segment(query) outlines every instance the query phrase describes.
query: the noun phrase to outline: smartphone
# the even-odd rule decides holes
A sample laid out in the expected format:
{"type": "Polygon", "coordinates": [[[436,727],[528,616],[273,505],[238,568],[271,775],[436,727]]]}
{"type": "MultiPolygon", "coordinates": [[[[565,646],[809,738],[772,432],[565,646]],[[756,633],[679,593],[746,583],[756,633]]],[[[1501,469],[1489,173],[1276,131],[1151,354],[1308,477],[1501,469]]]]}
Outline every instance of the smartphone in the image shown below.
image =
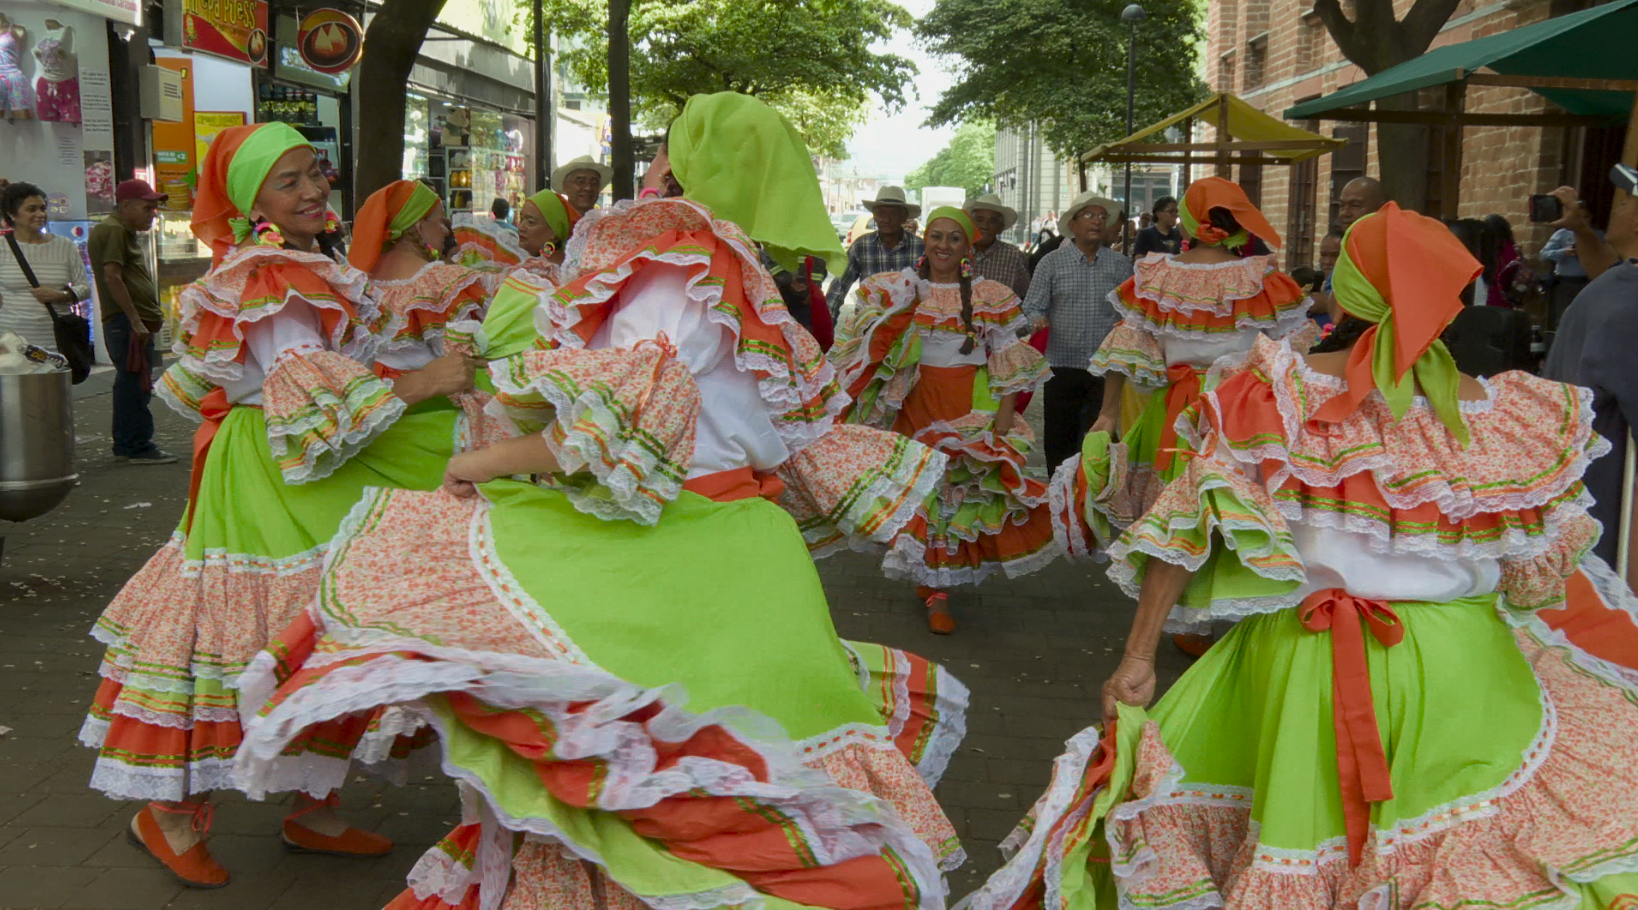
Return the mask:
{"type": "Polygon", "coordinates": [[[1558,197],[1547,194],[1534,194],[1529,197],[1529,218],[1532,223],[1552,223],[1563,217],[1562,202],[1558,197]]]}

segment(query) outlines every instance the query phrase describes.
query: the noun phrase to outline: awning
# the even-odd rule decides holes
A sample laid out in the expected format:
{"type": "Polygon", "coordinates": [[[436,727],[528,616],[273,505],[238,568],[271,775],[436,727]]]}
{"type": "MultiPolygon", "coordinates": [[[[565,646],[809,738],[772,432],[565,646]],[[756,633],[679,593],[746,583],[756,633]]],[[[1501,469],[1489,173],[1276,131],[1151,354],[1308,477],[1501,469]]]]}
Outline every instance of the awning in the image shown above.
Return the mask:
{"type": "Polygon", "coordinates": [[[1120,140],[1102,145],[1081,156],[1080,162],[1174,164],[1189,162],[1205,164],[1222,159],[1232,162],[1243,162],[1249,159],[1272,164],[1290,164],[1327,153],[1345,145],[1345,140],[1327,138],[1284,122],[1227,93],[1217,93],[1194,106],[1120,140]],[[1209,124],[1217,129],[1218,139],[1213,142],[1194,142],[1187,137],[1180,144],[1164,141],[1164,131],[1189,121],[1209,124]],[[1161,142],[1147,141],[1161,136],[1161,142]]]}
{"type": "Polygon", "coordinates": [[[1291,121],[1323,117],[1348,108],[1361,108],[1373,101],[1434,86],[1463,82],[1470,84],[1517,85],[1539,93],[1571,114],[1624,119],[1632,110],[1634,85],[1609,84],[1593,88],[1575,80],[1601,80],[1613,83],[1632,83],[1638,79],[1638,53],[1634,53],[1633,37],[1638,34],[1638,0],[1617,1],[1471,41],[1441,47],[1326,96],[1288,108],[1283,116],[1291,121]],[[1484,71],[1513,79],[1486,78],[1484,71]]]}

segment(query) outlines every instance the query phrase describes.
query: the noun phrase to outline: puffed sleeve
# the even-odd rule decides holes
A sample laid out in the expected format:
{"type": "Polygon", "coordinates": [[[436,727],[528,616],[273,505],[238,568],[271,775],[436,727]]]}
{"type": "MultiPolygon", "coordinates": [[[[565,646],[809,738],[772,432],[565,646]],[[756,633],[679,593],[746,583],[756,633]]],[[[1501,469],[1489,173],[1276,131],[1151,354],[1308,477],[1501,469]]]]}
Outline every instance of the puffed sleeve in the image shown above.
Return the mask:
{"type": "Polygon", "coordinates": [[[786,488],[777,502],[792,514],[816,558],[846,547],[863,550],[873,544],[887,544],[915,515],[918,508],[939,488],[948,456],[900,434],[853,424],[838,424],[817,441],[801,449],[776,471],[786,488]]]}
{"type": "Polygon", "coordinates": [[[629,520],[646,525],[657,524],[664,503],[678,498],[692,460],[701,393],[685,365],[656,345],[641,345],[636,348],[532,350],[490,365],[496,393],[489,412],[511,418],[521,432],[542,432],[561,469],[550,481],[564,492],[577,509],[600,518],[629,520]]]}
{"type": "Polygon", "coordinates": [[[1112,372],[1124,374],[1130,381],[1147,388],[1161,388],[1167,384],[1167,364],[1158,338],[1139,323],[1123,319],[1105,338],[1094,355],[1089,368],[1095,374],[1105,375],[1112,372]]]}
{"type": "Polygon", "coordinates": [[[994,281],[983,281],[974,289],[975,301],[981,305],[991,394],[997,397],[1032,390],[1045,381],[1050,372],[1046,359],[1020,336],[1026,333],[1029,325],[1017,296],[1006,286],[994,281]]]}

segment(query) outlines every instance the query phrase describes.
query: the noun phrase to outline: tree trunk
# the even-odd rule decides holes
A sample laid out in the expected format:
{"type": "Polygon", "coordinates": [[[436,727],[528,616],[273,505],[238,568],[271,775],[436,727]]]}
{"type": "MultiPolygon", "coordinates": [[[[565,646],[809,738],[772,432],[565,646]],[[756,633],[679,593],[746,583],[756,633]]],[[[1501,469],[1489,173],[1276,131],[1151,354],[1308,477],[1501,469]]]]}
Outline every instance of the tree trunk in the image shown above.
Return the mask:
{"type": "Polygon", "coordinates": [[[616,201],[633,198],[635,165],[631,129],[629,12],[631,0],[609,0],[608,35],[609,112],[611,122],[611,150],[613,174],[611,192],[616,201]]]}
{"type": "MultiPolygon", "coordinates": [[[[1429,155],[1429,127],[1424,125],[1378,123],[1377,130],[1379,164],[1378,175],[1388,198],[1408,211],[1423,212],[1428,202],[1428,173],[1431,163],[1429,155]]],[[[1378,110],[1418,111],[1418,100],[1414,94],[1405,94],[1379,100],[1376,106],[1378,110]]],[[[1439,212],[1425,212],[1438,218],[1439,212]]]]}
{"type": "Polygon", "coordinates": [[[401,178],[404,149],[404,124],[409,77],[422,43],[444,5],[446,0],[388,0],[370,21],[364,37],[366,51],[358,68],[358,107],[372,124],[357,131],[354,195],[355,205],[360,204],[369,194],[401,178]]]}

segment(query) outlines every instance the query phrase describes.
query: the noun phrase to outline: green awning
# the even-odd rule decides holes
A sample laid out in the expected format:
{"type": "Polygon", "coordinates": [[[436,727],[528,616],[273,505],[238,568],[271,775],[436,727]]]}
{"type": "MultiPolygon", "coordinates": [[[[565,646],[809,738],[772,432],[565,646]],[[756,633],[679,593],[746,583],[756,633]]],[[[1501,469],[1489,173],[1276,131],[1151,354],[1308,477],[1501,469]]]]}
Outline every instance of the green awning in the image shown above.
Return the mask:
{"type": "MultiPolygon", "coordinates": [[[[1366,106],[1370,101],[1458,81],[1486,68],[1501,75],[1620,80],[1638,79],[1638,55],[1634,48],[1634,36],[1638,34],[1638,0],[1617,0],[1603,5],[1466,42],[1440,47],[1326,96],[1288,108],[1283,115],[1288,121],[1321,118],[1330,111],[1366,106]]],[[[1634,105],[1632,92],[1553,89],[1533,89],[1569,113],[1625,119],[1634,105]]]]}

